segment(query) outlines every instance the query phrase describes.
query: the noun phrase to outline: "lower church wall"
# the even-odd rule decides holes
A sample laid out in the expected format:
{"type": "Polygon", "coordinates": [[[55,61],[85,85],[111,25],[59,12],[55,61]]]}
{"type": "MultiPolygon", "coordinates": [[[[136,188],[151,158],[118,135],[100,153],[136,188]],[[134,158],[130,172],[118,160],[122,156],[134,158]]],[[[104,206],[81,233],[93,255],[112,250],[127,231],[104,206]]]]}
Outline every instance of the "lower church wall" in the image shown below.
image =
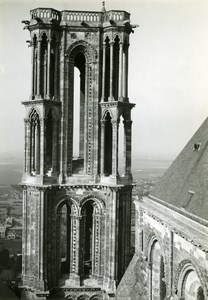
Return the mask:
{"type": "MultiPolygon", "coordinates": [[[[198,243],[193,243],[193,239],[197,236],[196,232],[188,230],[187,223],[182,224],[183,231],[179,230],[177,222],[176,221],[174,228],[157,210],[144,208],[141,203],[137,206],[136,213],[135,236],[136,236],[135,251],[135,255],[130,264],[118,287],[116,295],[116,300],[144,300],[174,300],[204,300],[208,299],[208,249],[206,250],[198,243]],[[159,257],[162,258],[159,262],[159,257]]],[[[205,235],[204,240],[205,244],[208,239],[205,235]]],[[[171,220],[172,215],[168,216],[171,220]]]]}

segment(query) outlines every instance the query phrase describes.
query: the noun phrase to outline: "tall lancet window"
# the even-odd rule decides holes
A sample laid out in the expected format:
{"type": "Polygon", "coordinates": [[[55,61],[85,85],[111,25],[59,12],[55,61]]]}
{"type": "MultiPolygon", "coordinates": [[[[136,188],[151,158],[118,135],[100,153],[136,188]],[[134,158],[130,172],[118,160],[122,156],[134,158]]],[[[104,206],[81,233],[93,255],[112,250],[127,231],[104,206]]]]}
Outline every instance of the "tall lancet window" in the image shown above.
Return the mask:
{"type": "Polygon", "coordinates": [[[39,174],[40,172],[40,123],[39,116],[36,110],[34,108],[30,114],[30,121],[31,119],[30,126],[30,172],[34,175],[39,174]]]}
{"type": "Polygon", "coordinates": [[[112,120],[110,115],[108,111],[105,120],[104,145],[104,175],[106,175],[107,176],[112,174],[112,125],[111,120],[112,120]]]}
{"type": "Polygon", "coordinates": [[[81,275],[84,279],[89,277],[92,273],[92,262],[93,242],[93,202],[91,201],[87,201],[84,205],[82,209],[81,230],[80,229],[81,238],[80,236],[81,250],[81,275]]]}
{"type": "Polygon", "coordinates": [[[115,100],[118,100],[118,96],[119,78],[119,39],[117,35],[114,41],[113,52],[113,95],[115,100]]]}
{"type": "Polygon", "coordinates": [[[105,51],[104,56],[105,54],[105,58],[104,62],[105,64],[104,68],[105,72],[103,76],[105,77],[105,81],[104,79],[105,85],[103,86],[104,92],[104,100],[107,101],[110,94],[110,42],[108,36],[105,41],[105,51]]]}
{"type": "Polygon", "coordinates": [[[74,81],[73,104],[73,171],[72,169],[73,174],[83,173],[84,169],[84,161],[85,157],[84,156],[85,142],[86,142],[84,138],[85,134],[85,117],[84,119],[85,113],[85,93],[86,87],[85,82],[86,62],[84,54],[82,52],[78,52],[74,60],[74,81]]]}
{"type": "Polygon", "coordinates": [[[47,41],[47,37],[45,33],[42,36],[41,47],[40,64],[40,93],[43,98],[45,98],[47,94],[47,54],[47,48],[48,44],[47,41]]]}

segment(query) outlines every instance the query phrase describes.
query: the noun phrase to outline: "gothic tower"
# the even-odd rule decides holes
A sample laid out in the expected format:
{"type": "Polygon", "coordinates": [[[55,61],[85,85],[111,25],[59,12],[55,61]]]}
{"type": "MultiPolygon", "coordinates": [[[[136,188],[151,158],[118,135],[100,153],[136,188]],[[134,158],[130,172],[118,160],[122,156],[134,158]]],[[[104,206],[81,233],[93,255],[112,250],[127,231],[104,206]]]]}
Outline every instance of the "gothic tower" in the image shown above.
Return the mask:
{"type": "Polygon", "coordinates": [[[23,246],[22,299],[42,299],[58,297],[69,299],[113,299],[116,288],[130,261],[130,229],[132,194],[131,153],[131,110],[134,105],[128,102],[128,59],[129,35],[133,31],[130,22],[130,14],[124,11],[106,11],[104,5],[101,12],[81,11],[59,11],[49,8],[39,8],[31,10],[31,20],[23,22],[30,33],[31,39],[28,43],[32,51],[32,63],[31,98],[23,103],[26,109],[25,126],[25,165],[22,179],[23,195],[23,246]]]}

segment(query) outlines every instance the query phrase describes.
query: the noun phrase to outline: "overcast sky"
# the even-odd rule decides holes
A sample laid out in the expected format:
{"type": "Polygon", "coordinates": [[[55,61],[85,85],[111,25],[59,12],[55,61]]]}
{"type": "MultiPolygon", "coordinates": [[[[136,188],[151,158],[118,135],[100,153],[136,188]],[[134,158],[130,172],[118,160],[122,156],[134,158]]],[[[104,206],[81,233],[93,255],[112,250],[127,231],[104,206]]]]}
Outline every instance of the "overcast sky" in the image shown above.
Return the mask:
{"type": "MultiPolygon", "coordinates": [[[[157,158],[175,158],[204,120],[208,115],[208,0],[140,0],[132,1],[112,0],[106,2],[106,10],[116,9],[130,11],[132,24],[139,24],[139,26],[131,36],[129,61],[129,97],[131,102],[136,103],[132,116],[133,122],[133,152],[144,157],[157,158]]],[[[4,1],[0,0],[0,39],[1,43],[0,50],[0,152],[23,152],[24,146],[24,107],[19,103],[29,99],[31,75],[31,48],[28,48],[26,42],[29,38],[28,30],[23,31],[21,20],[30,19],[29,10],[38,7],[52,7],[59,10],[92,10],[99,11],[102,7],[102,1],[70,1],[60,0],[54,1],[8,0],[4,1]]]]}

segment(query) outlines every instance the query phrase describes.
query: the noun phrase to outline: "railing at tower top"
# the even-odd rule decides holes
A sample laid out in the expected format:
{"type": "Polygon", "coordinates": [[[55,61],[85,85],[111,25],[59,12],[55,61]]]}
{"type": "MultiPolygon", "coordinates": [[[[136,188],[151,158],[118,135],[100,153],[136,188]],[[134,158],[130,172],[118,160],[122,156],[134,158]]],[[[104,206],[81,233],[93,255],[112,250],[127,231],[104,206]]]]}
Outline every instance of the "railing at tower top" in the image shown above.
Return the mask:
{"type": "Polygon", "coordinates": [[[44,21],[46,21],[55,20],[59,22],[61,19],[61,13],[58,11],[54,9],[48,8],[37,8],[30,11],[31,17],[31,19],[35,19],[38,18],[44,21]]]}
{"type": "Polygon", "coordinates": [[[101,19],[102,13],[98,12],[94,12],[78,11],[63,11],[62,14],[62,21],[69,22],[83,22],[81,21],[87,22],[100,23],[101,21],[101,19]]]}
{"type": "Polygon", "coordinates": [[[64,24],[71,25],[79,25],[80,22],[85,22],[97,26],[104,22],[113,21],[117,23],[122,22],[126,20],[129,20],[130,14],[125,11],[117,11],[113,10],[103,13],[104,12],[84,11],[69,11],[67,10],[60,12],[51,8],[37,8],[30,11],[32,20],[37,18],[46,23],[53,21],[51,20],[55,20],[58,22],[63,22],[64,24]]]}

